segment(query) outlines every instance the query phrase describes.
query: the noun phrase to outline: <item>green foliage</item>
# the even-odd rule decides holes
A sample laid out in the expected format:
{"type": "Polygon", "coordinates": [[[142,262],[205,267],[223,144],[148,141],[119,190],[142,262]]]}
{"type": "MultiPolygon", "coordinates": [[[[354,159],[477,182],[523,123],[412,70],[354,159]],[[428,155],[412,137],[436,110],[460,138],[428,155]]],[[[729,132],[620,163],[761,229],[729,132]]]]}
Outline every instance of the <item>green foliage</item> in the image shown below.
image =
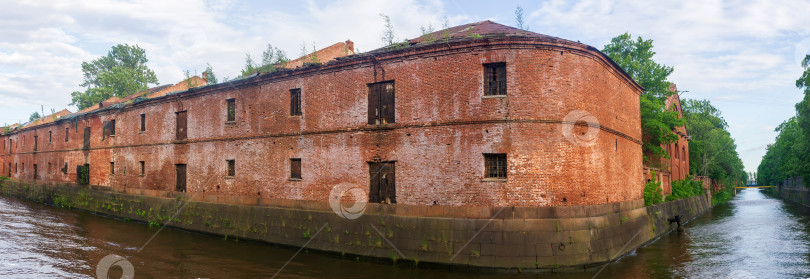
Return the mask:
{"type": "Polygon", "coordinates": [[[688,177],[681,180],[672,181],[671,189],[672,193],[666,197],[666,201],[670,201],[675,200],[701,195],[705,192],[700,181],[692,180],[692,177],[688,177]]]}
{"type": "Polygon", "coordinates": [[[804,90],[803,100],[796,104],[796,115],[779,125],[775,130],[778,134],[774,143],[767,146],[767,150],[757,170],[757,183],[761,185],[773,185],[781,183],[786,179],[794,177],[802,177],[806,187],[810,179],[810,144],[808,140],[810,136],[810,55],[806,55],[801,64],[805,70],[795,84],[799,88],[804,90]]]}
{"type": "MultiPolygon", "coordinates": [[[[276,66],[290,61],[283,50],[274,47],[270,44],[268,44],[267,48],[262,54],[262,61],[260,65],[258,65],[254,62],[249,53],[246,53],[246,58],[245,65],[240,74],[240,76],[247,76],[256,73],[271,73],[277,70],[276,66]]],[[[226,79],[223,81],[227,81],[227,77],[226,79]]]]}
{"type": "Polygon", "coordinates": [[[32,113],[29,117],[29,121],[33,121],[38,119],[42,117],[39,112],[36,112],[36,111],[32,113]]]}
{"type": "Polygon", "coordinates": [[[383,35],[381,39],[386,45],[390,46],[394,44],[395,37],[394,32],[393,25],[391,22],[390,17],[384,14],[380,13],[379,15],[383,18],[384,26],[384,30],[383,35]]]}
{"type": "Polygon", "coordinates": [[[206,68],[203,72],[207,77],[208,84],[216,84],[219,82],[218,81],[212,69],[212,67],[211,65],[207,63],[207,67],[206,68]]]}
{"type": "Polygon", "coordinates": [[[732,190],[731,190],[727,188],[723,188],[723,189],[717,192],[712,195],[712,206],[719,204],[725,203],[733,197],[732,190]]]}
{"type": "MultiPolygon", "coordinates": [[[[670,158],[661,145],[678,141],[678,136],[672,132],[675,127],[681,126],[685,123],[674,110],[665,110],[665,101],[673,92],[669,92],[670,82],[666,81],[674,68],[656,63],[653,59],[654,54],[652,40],[644,40],[640,37],[633,41],[630,34],[626,33],[613,38],[610,43],[605,46],[602,51],[612,59],[640,85],[645,89],[640,98],[640,110],[643,135],[643,148],[644,154],[650,154],[655,157],[670,158]]],[[[646,163],[652,158],[645,158],[646,163]]]]}
{"type": "Polygon", "coordinates": [[[644,191],[644,196],[645,206],[661,203],[663,198],[661,191],[661,184],[657,180],[654,170],[651,175],[653,179],[645,184],[644,191]]]}
{"type": "Polygon", "coordinates": [[[736,143],[729,133],[727,124],[719,110],[706,100],[691,100],[687,99],[682,101],[684,119],[686,119],[686,128],[692,138],[689,142],[690,174],[707,176],[727,187],[747,181],[748,173],[744,171],[744,166],[736,150],[736,143]]]}
{"type": "Polygon", "coordinates": [[[158,84],[155,73],[146,64],[147,60],[145,50],[136,45],[119,44],[111,48],[107,55],[90,62],[82,62],[82,68],[84,80],[81,86],[88,88],[83,92],[77,91],[71,93],[72,99],[71,104],[83,109],[98,103],[114,96],[122,98],[141,91],[147,89],[149,84],[158,84]]]}

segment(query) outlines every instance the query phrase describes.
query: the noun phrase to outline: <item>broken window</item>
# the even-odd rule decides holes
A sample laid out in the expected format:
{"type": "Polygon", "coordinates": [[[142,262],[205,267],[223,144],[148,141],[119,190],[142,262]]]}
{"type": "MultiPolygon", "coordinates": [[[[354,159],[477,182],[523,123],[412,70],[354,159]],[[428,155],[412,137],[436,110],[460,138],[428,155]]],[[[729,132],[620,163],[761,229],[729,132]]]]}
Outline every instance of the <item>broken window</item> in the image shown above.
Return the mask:
{"type": "Polygon", "coordinates": [[[389,81],[385,82],[375,83],[368,85],[369,89],[368,100],[369,107],[368,108],[368,124],[375,125],[395,123],[395,90],[393,81],[389,81]]]}
{"type": "Polygon", "coordinates": [[[484,71],[485,95],[491,96],[496,95],[506,95],[506,63],[500,62],[502,63],[492,63],[484,64],[484,71]]]}
{"type": "Polygon", "coordinates": [[[485,164],[485,178],[490,178],[507,179],[507,159],[506,154],[500,153],[496,153],[492,154],[484,154],[485,164]]]}
{"type": "Polygon", "coordinates": [[[115,136],[115,120],[111,120],[104,123],[103,126],[102,140],[103,140],[107,137],[115,136]]]}
{"type": "Polygon", "coordinates": [[[228,177],[232,177],[235,176],[235,160],[227,160],[227,175],[228,177]]]}
{"type": "Polygon", "coordinates": [[[110,174],[113,175],[115,174],[115,164],[114,162],[110,162],[110,174]]]}
{"type": "Polygon", "coordinates": [[[140,176],[141,175],[145,175],[145,161],[139,161],[140,176]]]}
{"type": "Polygon", "coordinates": [[[290,115],[293,116],[298,116],[302,115],[301,106],[301,89],[299,88],[297,89],[291,89],[290,92],[291,99],[290,100],[290,115]]]}
{"type": "Polygon", "coordinates": [[[290,161],[290,178],[295,179],[302,179],[301,168],[301,159],[299,158],[291,158],[290,161]]]}
{"type": "Polygon", "coordinates": [[[144,114],[140,114],[140,132],[145,132],[146,123],[146,115],[144,114]]]}
{"type": "Polygon", "coordinates": [[[231,98],[226,100],[227,106],[227,116],[226,121],[230,122],[235,121],[236,115],[236,108],[235,99],[231,98]]]}

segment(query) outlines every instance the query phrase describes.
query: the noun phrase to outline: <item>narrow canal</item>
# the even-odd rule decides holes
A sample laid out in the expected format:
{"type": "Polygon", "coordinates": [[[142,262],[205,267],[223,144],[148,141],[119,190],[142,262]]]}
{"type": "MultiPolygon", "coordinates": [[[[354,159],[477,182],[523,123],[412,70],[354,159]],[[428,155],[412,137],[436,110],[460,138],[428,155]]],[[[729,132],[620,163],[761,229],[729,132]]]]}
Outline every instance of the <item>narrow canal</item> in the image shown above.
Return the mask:
{"type": "MultiPolygon", "coordinates": [[[[389,262],[362,260],[302,252],[280,271],[277,278],[590,278],[683,278],[804,278],[810,276],[810,218],[804,209],[764,195],[757,189],[745,189],[728,204],[718,206],[686,225],[684,233],[673,232],[601,269],[597,268],[587,273],[529,274],[491,274],[450,271],[445,267],[420,266],[416,269],[410,264],[393,265],[389,262]]],[[[159,230],[143,224],[97,216],[90,213],[53,207],[0,195],[0,278],[94,278],[99,260],[110,254],[123,255],[133,266],[136,278],[257,278],[272,277],[296,253],[296,249],[286,248],[170,229],[161,230],[152,241],[148,240],[159,230]]],[[[120,274],[123,270],[114,266],[110,275],[120,274]]]]}

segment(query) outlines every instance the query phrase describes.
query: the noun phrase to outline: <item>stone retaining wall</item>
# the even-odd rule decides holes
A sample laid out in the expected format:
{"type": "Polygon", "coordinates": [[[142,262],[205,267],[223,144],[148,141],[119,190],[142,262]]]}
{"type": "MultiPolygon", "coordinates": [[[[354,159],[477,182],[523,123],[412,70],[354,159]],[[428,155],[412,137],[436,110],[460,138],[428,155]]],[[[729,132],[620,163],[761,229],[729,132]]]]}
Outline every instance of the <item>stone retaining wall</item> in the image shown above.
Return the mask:
{"type": "Polygon", "coordinates": [[[685,222],[711,208],[707,195],[644,207],[642,200],[594,206],[520,207],[458,207],[369,204],[362,216],[353,220],[343,218],[332,211],[328,203],[260,199],[241,197],[192,196],[168,192],[151,191],[140,193],[129,193],[112,188],[92,186],[28,184],[6,179],[0,186],[0,193],[65,207],[75,208],[149,223],[155,226],[168,222],[169,226],[183,229],[299,247],[347,255],[359,255],[400,261],[425,262],[489,269],[519,269],[523,271],[549,271],[592,267],[625,254],[675,228],[666,219],[678,214],[685,222]]]}

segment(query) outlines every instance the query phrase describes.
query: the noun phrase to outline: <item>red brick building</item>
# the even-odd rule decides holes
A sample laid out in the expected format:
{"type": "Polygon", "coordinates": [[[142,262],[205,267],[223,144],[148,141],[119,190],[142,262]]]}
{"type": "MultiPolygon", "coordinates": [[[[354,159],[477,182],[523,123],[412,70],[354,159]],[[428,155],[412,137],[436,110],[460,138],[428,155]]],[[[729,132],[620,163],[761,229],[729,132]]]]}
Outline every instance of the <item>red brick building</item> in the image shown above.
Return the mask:
{"type": "Polygon", "coordinates": [[[397,45],[362,54],[347,55],[319,65],[310,65],[161,95],[162,87],[81,113],[72,114],[46,124],[12,130],[0,137],[0,172],[13,178],[57,183],[84,182],[94,185],[301,200],[327,200],[331,189],[339,183],[351,183],[368,190],[371,201],[415,204],[513,206],[590,205],[642,199],[643,185],[639,96],[643,89],[603,53],[590,46],[485,21],[446,29],[397,45]]]}
{"type": "MultiPolygon", "coordinates": [[[[671,194],[671,181],[686,179],[690,175],[689,164],[689,146],[688,141],[692,139],[688,134],[685,126],[679,126],[672,131],[678,136],[678,140],[674,143],[666,144],[661,146],[671,158],[659,158],[648,154],[647,156],[651,157],[651,163],[645,167],[645,177],[647,180],[651,179],[651,171],[655,171],[657,178],[661,183],[663,195],[667,195],[671,194]]],[[[678,94],[677,88],[675,84],[671,84],[669,90],[675,93],[668,97],[665,103],[665,109],[677,111],[680,119],[683,117],[682,105],[678,94]]]]}

